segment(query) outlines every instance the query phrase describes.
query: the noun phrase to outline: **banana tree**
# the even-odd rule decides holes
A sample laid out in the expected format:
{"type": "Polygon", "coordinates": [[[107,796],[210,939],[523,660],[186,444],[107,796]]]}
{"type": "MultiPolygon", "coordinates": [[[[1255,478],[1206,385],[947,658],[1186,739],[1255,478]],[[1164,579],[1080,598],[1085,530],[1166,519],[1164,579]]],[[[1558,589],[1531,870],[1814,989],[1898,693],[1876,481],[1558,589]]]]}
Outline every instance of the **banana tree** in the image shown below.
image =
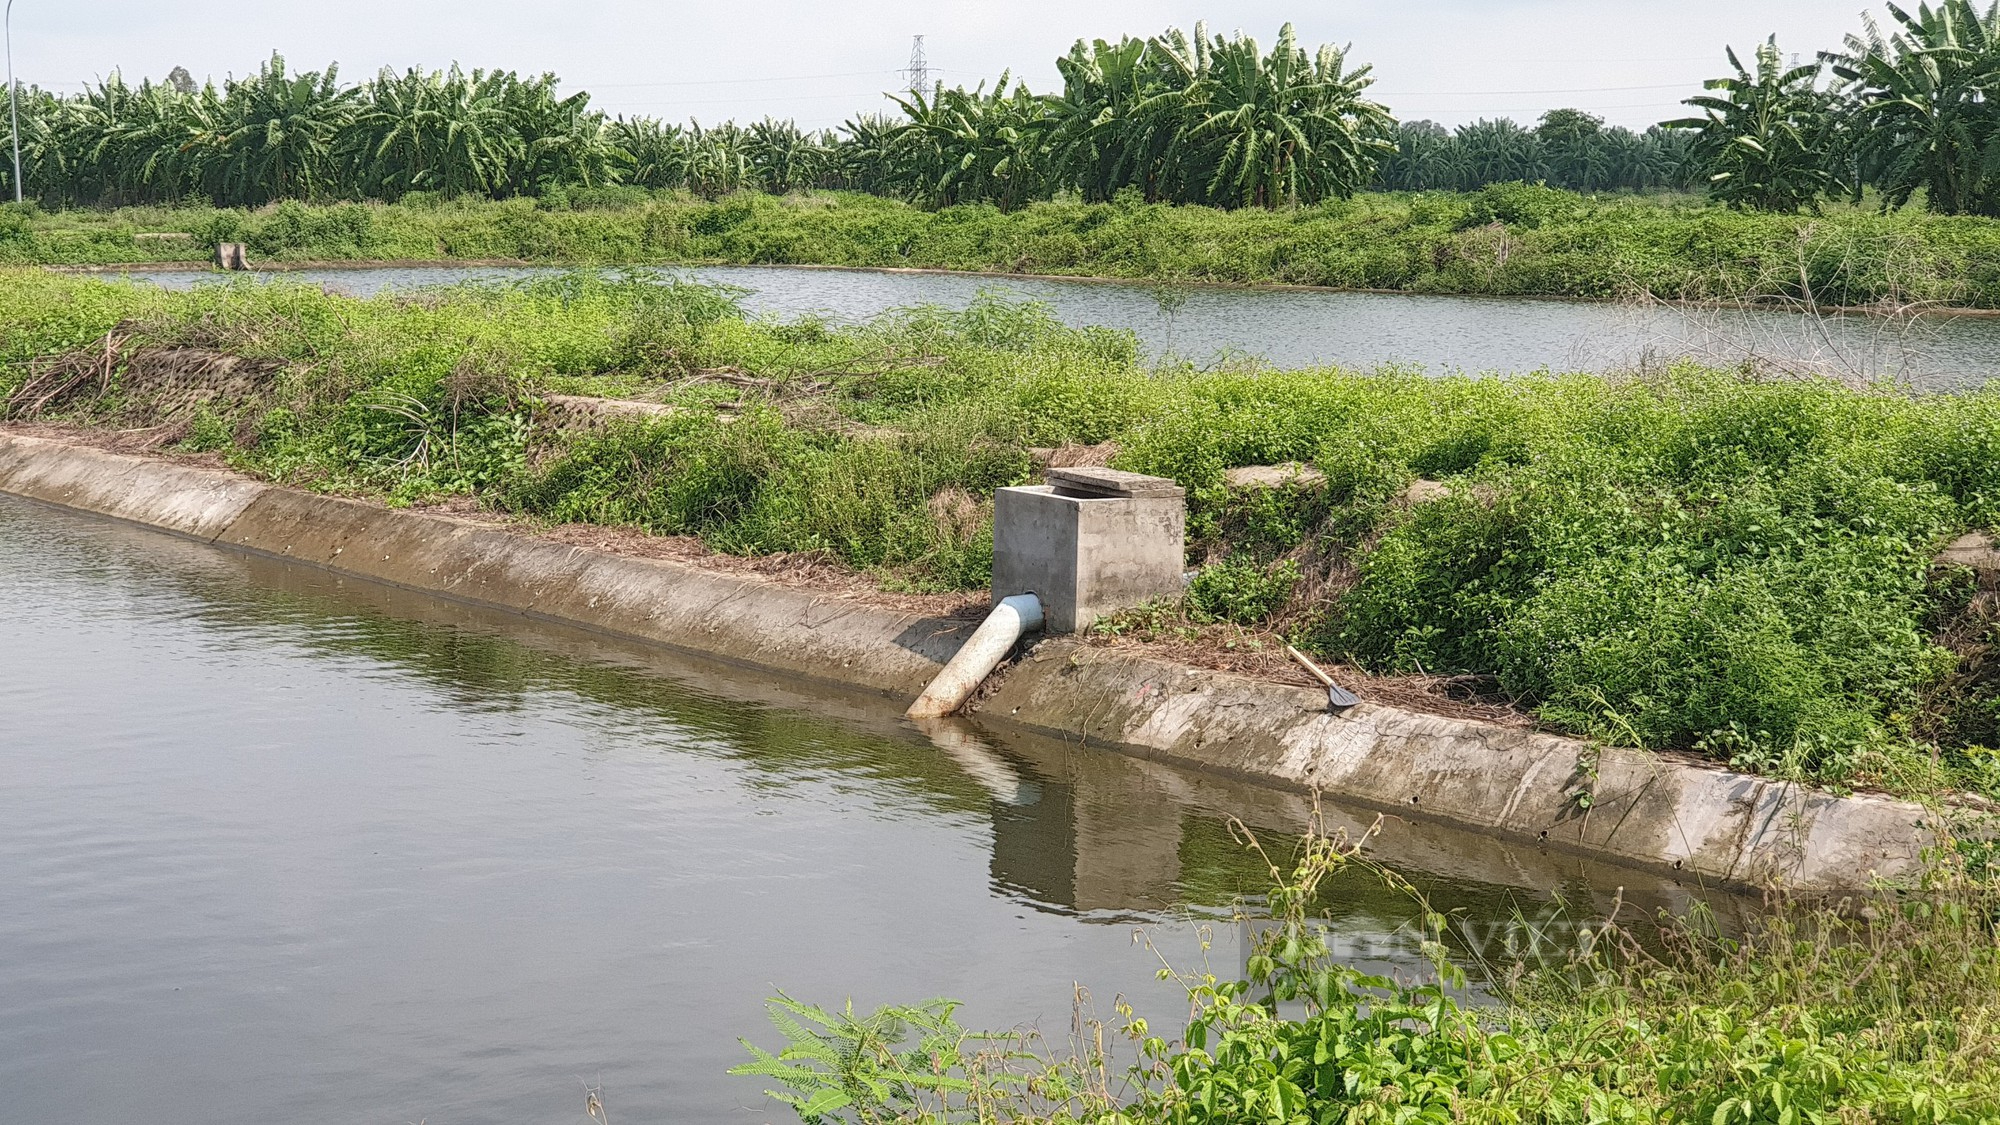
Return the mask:
{"type": "Polygon", "coordinates": [[[756,178],[766,192],[782,194],[818,186],[828,166],[829,154],[816,135],[801,130],[794,121],[767,118],[749,127],[745,140],[745,148],[756,178]]]}
{"type": "Polygon", "coordinates": [[[1828,160],[1832,114],[1830,100],[1817,86],[1821,64],[1785,68],[1774,36],[1758,47],[1754,70],[1745,67],[1732,47],[1725,52],[1736,76],[1707,80],[1704,88],[1714,92],[1688,99],[1683,103],[1704,111],[1703,115],[1662,123],[1668,128],[1695,131],[1691,155],[1705,170],[1711,196],[1733,207],[1769,211],[1794,212],[1837,188],[1839,182],[1828,160]]]}
{"type": "MultiPolygon", "coordinates": [[[[25,197],[59,206],[95,202],[78,198],[77,185],[78,147],[71,143],[67,119],[71,116],[69,99],[35,87],[24,87],[19,92],[19,122],[25,197]]],[[[12,166],[0,160],[0,181],[8,198],[12,196],[12,166]]]]}
{"type": "Polygon", "coordinates": [[[1602,188],[1630,191],[1643,191],[1674,186],[1673,171],[1667,154],[1654,135],[1642,134],[1623,127],[1609,127],[1599,133],[1594,141],[1603,171],[1602,188]]]}
{"type": "Polygon", "coordinates": [[[135,155],[145,154],[136,174],[152,201],[173,203],[190,196],[218,199],[223,181],[231,124],[223,97],[211,83],[184,92],[172,86],[153,87],[157,96],[144,120],[135,123],[122,143],[135,155]]]}
{"type": "Polygon", "coordinates": [[[501,101],[514,134],[513,147],[515,153],[503,193],[535,195],[558,183],[591,186],[616,182],[632,158],[615,145],[610,124],[602,113],[590,111],[587,91],[560,98],[556,93],[559,80],[551,73],[522,81],[509,72],[501,91],[501,101]]]}
{"type": "Polygon", "coordinates": [[[841,187],[851,190],[889,195],[894,174],[894,132],[899,126],[897,121],[886,113],[860,114],[844,123],[831,144],[829,157],[830,173],[841,187]]]}
{"type": "Polygon", "coordinates": [[[746,131],[732,121],[706,128],[694,123],[689,136],[688,185],[692,191],[711,198],[742,189],[755,183],[754,169],[748,153],[746,131]]]}
{"type": "Polygon", "coordinates": [[[1203,63],[1190,52],[1176,53],[1172,45],[1127,37],[1114,44],[1099,40],[1087,45],[1080,39],[1056,65],[1064,80],[1064,94],[1050,102],[1049,157],[1078,186],[1087,200],[1109,200],[1122,188],[1138,187],[1148,201],[1158,200],[1187,122],[1187,95],[1203,63]]]}
{"type": "Polygon", "coordinates": [[[1386,108],[1361,96],[1373,82],[1370,66],[1348,69],[1343,49],[1324,44],[1311,56],[1298,45],[1292,24],[1285,24],[1270,55],[1263,55],[1254,39],[1241,36],[1213,40],[1207,70],[1189,96],[1196,110],[1188,139],[1201,150],[1208,175],[1202,192],[1209,201],[1225,206],[1274,206],[1350,195],[1373,179],[1377,163],[1394,152],[1395,123],[1386,108]]]}
{"type": "Polygon", "coordinates": [[[912,198],[928,207],[987,201],[1008,211],[1044,193],[1044,139],[1052,123],[1048,103],[1003,73],[990,94],[982,84],[973,91],[938,87],[929,95],[919,92],[894,99],[910,119],[892,133],[895,175],[912,198]]]}
{"type": "Polygon", "coordinates": [[[283,58],[275,54],[254,76],[227,83],[223,107],[230,118],[221,178],[227,202],[257,204],[280,198],[312,199],[335,188],[337,142],[358,111],[358,90],[338,86],[337,69],[288,75],[283,58]]]}
{"type": "Polygon", "coordinates": [[[1979,11],[1969,0],[1945,0],[1936,7],[1920,5],[1915,14],[1887,4],[1898,29],[1886,36],[1874,19],[1864,16],[1864,33],[1847,37],[1845,51],[1824,56],[1852,101],[1852,128],[1860,170],[1879,187],[1887,204],[1900,207],[1922,190],[1928,208],[1945,213],[2000,214],[2000,108],[1993,99],[2000,90],[2000,3],[1979,11]]]}
{"type": "Polygon", "coordinates": [[[1513,182],[1539,182],[1547,179],[1550,173],[1545,150],[1538,135],[1508,118],[1478,120],[1455,130],[1455,138],[1462,151],[1468,175],[1462,187],[1470,188],[1494,183],[1513,182]]]}
{"type": "Polygon", "coordinates": [[[1462,185],[1467,177],[1463,151],[1449,130],[1431,120],[1401,123],[1397,133],[1397,152],[1384,158],[1378,172],[1378,185],[1389,190],[1402,191],[1454,190],[1462,185]]]}
{"type": "Polygon", "coordinates": [[[623,178],[625,182],[651,189],[684,189],[688,187],[689,142],[685,131],[678,124],[665,124],[652,117],[624,118],[620,117],[610,125],[612,141],[632,159],[623,178]]]}
{"type": "Polygon", "coordinates": [[[520,158],[520,144],[508,115],[504,93],[514,77],[511,73],[475,70],[468,75],[455,66],[445,72],[408,71],[399,76],[385,70],[366,89],[366,107],[351,124],[346,148],[354,162],[352,179],[367,193],[394,196],[417,190],[438,192],[447,196],[491,192],[505,182],[511,164],[520,158]]]}

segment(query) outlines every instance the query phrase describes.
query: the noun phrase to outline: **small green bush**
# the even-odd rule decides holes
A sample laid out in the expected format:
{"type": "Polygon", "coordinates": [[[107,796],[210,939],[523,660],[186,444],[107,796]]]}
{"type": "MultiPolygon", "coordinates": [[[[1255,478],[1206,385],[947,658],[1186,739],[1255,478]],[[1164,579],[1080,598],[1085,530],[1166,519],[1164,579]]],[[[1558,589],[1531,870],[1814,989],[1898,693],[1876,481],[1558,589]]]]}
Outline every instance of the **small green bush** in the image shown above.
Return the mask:
{"type": "Polygon", "coordinates": [[[189,231],[197,242],[211,249],[221,243],[242,241],[246,222],[245,213],[232,209],[213,209],[199,213],[198,217],[188,223],[189,231]]]}
{"type": "Polygon", "coordinates": [[[1233,556],[1202,569],[1189,584],[1188,602],[1199,618],[1253,626],[1264,622],[1286,606],[1300,578],[1299,566],[1295,560],[1286,559],[1272,565],[1260,563],[1246,556],[1233,556]]]}
{"type": "Polygon", "coordinates": [[[656,423],[618,426],[575,442],[559,457],[513,484],[503,498],[508,507],[558,520],[642,527],[655,533],[699,536],[718,549],[743,554],[824,550],[860,568],[908,573],[916,586],[955,588],[979,583],[991,570],[990,516],[973,497],[1026,477],[1027,459],[1016,450],[967,444],[949,434],[908,442],[809,434],[790,428],[774,411],[758,410],[732,420],[692,410],[656,423]]]}
{"type": "Polygon", "coordinates": [[[241,235],[252,253],[266,257],[281,257],[305,251],[337,259],[355,258],[365,255],[371,244],[372,213],[369,207],[353,204],[342,204],[329,207],[312,207],[288,200],[267,211],[251,213],[242,223],[241,235]]]}
{"type": "Polygon", "coordinates": [[[1583,209],[1578,196],[1574,193],[1540,185],[1517,182],[1503,182],[1489,185],[1471,194],[1468,208],[1461,222],[1462,227],[1481,226],[1494,223],[1534,230],[1580,215],[1583,209]]]}
{"type": "Polygon", "coordinates": [[[39,207],[32,202],[14,203],[0,204],[0,242],[22,243],[31,241],[35,222],[40,214],[39,207]]]}
{"type": "Polygon", "coordinates": [[[198,408],[190,420],[187,434],[181,443],[184,448],[194,452],[207,452],[226,448],[233,443],[233,428],[227,420],[208,407],[198,408]]]}

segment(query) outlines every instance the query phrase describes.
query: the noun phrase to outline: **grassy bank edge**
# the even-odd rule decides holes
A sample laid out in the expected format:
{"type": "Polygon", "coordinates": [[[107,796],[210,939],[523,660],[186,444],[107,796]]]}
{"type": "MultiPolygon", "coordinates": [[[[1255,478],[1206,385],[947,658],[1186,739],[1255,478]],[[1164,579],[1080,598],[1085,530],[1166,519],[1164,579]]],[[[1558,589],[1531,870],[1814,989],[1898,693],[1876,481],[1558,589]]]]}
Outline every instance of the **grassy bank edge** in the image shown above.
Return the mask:
{"type": "Polygon", "coordinates": [[[1847,207],[1816,215],[1750,215],[1682,197],[1591,197],[1526,185],[1499,185],[1474,193],[1375,194],[1291,211],[1220,211],[1203,207],[1054,201],[1006,213],[985,205],[932,210],[857,194],[742,195],[713,200],[641,193],[595,209],[548,209],[528,200],[400,204],[282,204],[254,211],[148,208],[0,216],[0,261],[47,265],[168,267],[204,263],[220,241],[244,241],[259,267],[379,263],[571,265],[794,265],[947,271],[1008,277],[1088,278],[1179,285],[1295,286],[1377,292],[1774,304],[1825,309],[2000,309],[2000,221],[1847,207]]]}

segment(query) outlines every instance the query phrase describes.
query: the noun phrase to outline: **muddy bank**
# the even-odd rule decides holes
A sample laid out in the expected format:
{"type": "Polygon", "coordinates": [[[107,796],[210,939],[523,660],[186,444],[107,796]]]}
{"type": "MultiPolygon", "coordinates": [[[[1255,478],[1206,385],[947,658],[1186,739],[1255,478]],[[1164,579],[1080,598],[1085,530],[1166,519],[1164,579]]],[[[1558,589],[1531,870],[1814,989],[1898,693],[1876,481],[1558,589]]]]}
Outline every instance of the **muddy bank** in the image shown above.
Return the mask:
{"type": "MultiPolygon", "coordinates": [[[[1160,661],[1131,651],[1051,638],[1009,669],[976,710],[976,721],[1019,727],[1298,791],[1315,788],[1341,799],[1729,886],[1835,891],[1912,871],[1928,838],[1925,810],[1912,803],[1869,796],[1843,797],[1640,751],[1599,748],[1574,739],[1366,703],[1338,716],[1326,712],[1324,693],[1160,661]]],[[[811,680],[907,699],[916,696],[974,627],[972,619],[881,603],[864,595],[800,588],[762,577],[554,542],[472,520],[294,491],[220,471],[19,434],[0,434],[0,492],[129,521],[224,546],[659,644],[811,680]]]]}

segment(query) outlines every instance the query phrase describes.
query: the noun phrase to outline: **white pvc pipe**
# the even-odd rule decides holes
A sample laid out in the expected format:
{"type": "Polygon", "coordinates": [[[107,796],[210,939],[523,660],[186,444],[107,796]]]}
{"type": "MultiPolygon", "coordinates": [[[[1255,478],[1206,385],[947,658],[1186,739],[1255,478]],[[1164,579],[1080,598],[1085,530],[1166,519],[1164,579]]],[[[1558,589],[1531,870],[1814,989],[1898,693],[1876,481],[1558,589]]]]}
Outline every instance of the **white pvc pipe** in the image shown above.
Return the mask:
{"type": "Polygon", "coordinates": [[[1009,653],[1024,634],[1042,628],[1044,611],[1038,598],[1031,593],[1003,598],[906,713],[912,719],[938,718],[956,712],[991,672],[1009,653]]]}

